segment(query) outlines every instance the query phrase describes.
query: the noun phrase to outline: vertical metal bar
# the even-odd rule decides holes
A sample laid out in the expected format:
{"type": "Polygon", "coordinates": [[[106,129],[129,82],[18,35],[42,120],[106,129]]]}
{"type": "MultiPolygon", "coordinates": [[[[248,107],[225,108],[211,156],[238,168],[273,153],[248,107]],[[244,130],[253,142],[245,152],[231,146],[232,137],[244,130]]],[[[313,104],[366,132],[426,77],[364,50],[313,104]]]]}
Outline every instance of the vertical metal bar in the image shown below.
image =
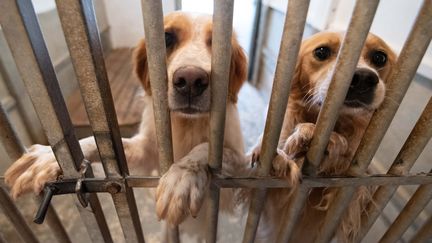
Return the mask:
{"type": "Polygon", "coordinates": [[[311,189],[301,185],[298,190],[294,195],[294,198],[287,207],[286,212],[281,212],[284,213],[284,220],[280,228],[280,232],[278,234],[277,242],[289,242],[291,237],[292,233],[301,213],[309,195],[309,189],[311,189]]]}
{"type": "MultiPolygon", "coordinates": [[[[258,172],[258,176],[267,176],[271,168],[271,163],[275,156],[283,121],[284,116],[287,105],[292,78],[295,71],[295,67],[304,29],[309,4],[310,0],[290,0],[287,7],[287,11],[280,49],[276,68],[274,81],[263,139],[262,150],[258,172]]],[[[243,243],[253,242],[254,240],[258,224],[266,195],[266,190],[259,189],[252,192],[251,202],[245,232],[243,238],[243,243]]]]}
{"type": "MultiPolygon", "coordinates": [[[[231,53],[231,42],[234,0],[221,0],[219,1],[214,1],[214,8],[212,34],[212,52],[211,93],[212,91],[211,100],[210,124],[209,139],[210,137],[209,153],[209,163],[212,173],[218,173],[222,170],[223,150],[224,132],[225,128],[226,108],[229,80],[231,53]]],[[[216,242],[218,218],[219,200],[219,188],[212,184],[210,195],[211,201],[208,206],[207,237],[207,242],[216,242]]]]}
{"type": "Polygon", "coordinates": [[[399,56],[397,63],[392,69],[386,84],[386,96],[382,104],[373,116],[356,153],[351,170],[353,174],[360,174],[367,168],[390,124],[411,82],[432,38],[432,32],[429,27],[432,26],[432,1],[425,0],[417,17],[410,33],[399,56]]]}
{"type": "Polygon", "coordinates": [[[419,186],[419,187],[398,216],[393,222],[380,240],[381,243],[389,242],[395,242],[402,237],[403,234],[416,218],[424,208],[425,208],[432,198],[432,184],[428,184],[419,186]]]}
{"type": "Polygon", "coordinates": [[[8,191],[0,185],[0,206],[3,210],[2,211],[14,226],[17,231],[22,239],[26,242],[30,242],[35,243],[39,242],[37,238],[34,234],[24,218],[8,195],[8,191]]]}
{"type": "Polygon", "coordinates": [[[269,12],[269,8],[267,4],[262,4],[262,0],[257,0],[257,12],[255,18],[253,33],[253,38],[251,47],[249,51],[250,58],[249,61],[250,65],[249,66],[249,74],[248,76],[250,81],[253,85],[258,86],[259,84],[258,76],[262,67],[262,62],[261,60],[265,36],[264,32],[267,22],[267,17],[269,12]]]}
{"type": "MultiPolygon", "coordinates": [[[[425,0],[418,16],[398,59],[397,62],[390,72],[387,82],[387,93],[382,105],[378,109],[372,117],[367,129],[354,157],[349,173],[356,175],[361,175],[365,172],[381,141],[405,93],[430,42],[432,36],[432,32],[428,30],[428,26],[432,26],[432,1],[425,0]]],[[[341,189],[337,194],[332,204],[326,214],[325,222],[320,229],[317,239],[321,242],[326,242],[330,240],[333,235],[336,228],[356,190],[356,187],[347,187],[341,189]]]]}
{"type": "MultiPolygon", "coordinates": [[[[167,82],[166,49],[164,38],[164,30],[162,4],[161,1],[143,0],[141,1],[145,34],[146,40],[147,56],[153,101],[157,141],[159,150],[159,156],[160,174],[164,174],[169,168],[174,161],[171,128],[171,123],[170,112],[168,106],[167,90],[168,90],[167,82]]],[[[179,234],[178,227],[168,227],[168,235],[170,243],[179,242],[179,234]]]]}
{"type": "MultiPolygon", "coordinates": [[[[60,19],[79,84],[81,92],[92,128],[96,143],[98,147],[105,173],[110,178],[118,178],[123,177],[129,174],[121,139],[115,111],[105,67],[92,1],[58,0],[56,2],[60,19]]],[[[126,186],[125,192],[118,193],[112,195],[113,200],[124,236],[127,242],[144,242],[144,238],[134,195],[132,188],[126,186]]]]}
{"type": "MultiPolygon", "coordinates": [[[[409,171],[425,147],[432,136],[432,98],[430,98],[428,103],[422,113],[416,124],[400,151],[389,170],[387,174],[398,175],[404,175],[409,172],[409,171]]],[[[368,205],[366,212],[362,217],[361,228],[355,241],[358,242],[362,240],[374,223],[386,205],[392,197],[398,186],[380,186],[374,194],[373,198],[373,202],[368,205]]]]}
{"type": "MultiPolygon", "coordinates": [[[[63,173],[66,178],[77,177],[78,173],[77,169],[83,159],[83,155],[73,129],[57,80],[50,58],[41,33],[33,7],[31,2],[22,0],[15,1],[11,0],[0,1],[0,9],[8,9],[0,15],[0,21],[7,41],[20,73],[47,137],[63,173]]],[[[112,241],[104,216],[100,208],[100,204],[96,195],[90,195],[90,204],[95,214],[84,211],[80,214],[91,238],[94,242],[112,241]]],[[[88,177],[93,176],[92,171],[88,170],[88,177]]]]}
{"type": "Polygon", "coordinates": [[[371,1],[357,1],[353,13],[348,29],[344,37],[344,40],[338,54],[336,63],[334,68],[330,85],[324,102],[318,117],[314,134],[307,156],[307,162],[305,170],[306,173],[314,174],[315,169],[319,166],[329,139],[338,118],[339,111],[343,104],[355,70],[365,41],[368,35],[376,10],[378,6],[379,0],[371,1]]]}
{"type": "Polygon", "coordinates": [[[0,231],[0,243],[7,243],[7,242],[1,233],[0,231]]]}
{"type": "Polygon", "coordinates": [[[421,228],[411,240],[410,242],[415,243],[422,243],[426,242],[431,239],[432,239],[432,217],[428,217],[430,218],[424,224],[421,228]]]}
{"type": "MultiPolygon", "coordinates": [[[[9,120],[5,111],[1,103],[0,104],[0,143],[2,144],[10,158],[15,161],[25,152],[25,148],[19,139],[9,120]]],[[[56,237],[60,242],[71,242],[69,237],[52,205],[49,205],[48,212],[46,218],[48,224],[52,230],[56,237]]],[[[21,225],[16,225],[16,229],[20,232],[22,223],[21,225]]],[[[29,226],[25,225],[22,230],[24,230],[29,226]]],[[[25,233],[20,233],[21,235],[25,235],[25,233]]],[[[36,202],[39,201],[39,196],[36,202]]],[[[15,216],[19,218],[21,216],[15,216]]]]}
{"type": "MultiPolygon", "coordinates": [[[[342,105],[351,81],[352,76],[358,61],[363,44],[367,37],[369,29],[378,5],[379,0],[372,1],[357,1],[354,9],[352,18],[347,31],[345,35],[344,40],[338,55],[335,67],[339,70],[333,70],[332,78],[326,98],[319,114],[315,131],[307,156],[307,162],[304,166],[303,171],[307,174],[315,174],[316,169],[319,165],[329,138],[337,119],[339,110],[342,105]]],[[[300,210],[288,210],[288,215],[285,217],[295,222],[298,218],[299,212],[307,199],[308,190],[299,190],[294,196],[293,204],[290,207],[300,210]]],[[[286,221],[284,227],[280,233],[279,239],[289,239],[295,224],[286,221]]],[[[330,223],[328,227],[336,227],[336,225],[330,223]]],[[[329,239],[322,239],[318,238],[318,240],[329,241],[329,239]]]]}
{"type": "Polygon", "coordinates": [[[173,162],[173,151],[171,129],[171,123],[170,112],[168,106],[167,89],[168,91],[167,81],[166,54],[166,50],[164,38],[164,29],[162,9],[162,5],[160,1],[142,0],[142,7],[144,22],[149,73],[151,84],[151,90],[153,98],[153,103],[155,119],[156,132],[158,144],[160,169],[161,174],[165,173],[173,162]]]}

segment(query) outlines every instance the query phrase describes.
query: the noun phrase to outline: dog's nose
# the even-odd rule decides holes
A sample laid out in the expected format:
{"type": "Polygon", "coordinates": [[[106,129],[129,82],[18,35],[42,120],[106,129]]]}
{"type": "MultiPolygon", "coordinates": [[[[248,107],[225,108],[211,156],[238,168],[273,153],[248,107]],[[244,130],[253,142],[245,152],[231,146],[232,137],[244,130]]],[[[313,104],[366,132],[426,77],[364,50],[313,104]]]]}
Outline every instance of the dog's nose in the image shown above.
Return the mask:
{"type": "Polygon", "coordinates": [[[379,79],[377,75],[373,72],[367,69],[358,69],[354,74],[349,90],[349,92],[364,93],[374,89],[378,83],[379,79]]]}
{"type": "Polygon", "coordinates": [[[174,72],[173,77],[173,84],[176,91],[182,95],[194,97],[201,95],[207,88],[209,84],[209,78],[207,72],[201,68],[193,66],[186,66],[178,69],[174,72]]]}

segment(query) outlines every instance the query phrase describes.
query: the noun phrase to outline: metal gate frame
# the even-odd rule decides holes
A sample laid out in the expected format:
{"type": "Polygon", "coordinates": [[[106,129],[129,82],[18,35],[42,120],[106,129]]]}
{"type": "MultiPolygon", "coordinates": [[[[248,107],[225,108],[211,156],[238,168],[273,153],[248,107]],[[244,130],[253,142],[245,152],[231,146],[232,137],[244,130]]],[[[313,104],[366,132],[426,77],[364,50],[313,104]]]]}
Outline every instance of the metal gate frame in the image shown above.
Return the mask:
{"type": "MultiPolygon", "coordinates": [[[[64,175],[64,180],[47,184],[45,194],[55,195],[75,193],[76,182],[81,180],[83,192],[90,194],[89,203],[93,213],[83,210],[79,210],[92,242],[113,242],[99,200],[94,192],[107,192],[111,193],[126,242],[145,242],[132,187],[156,187],[159,177],[143,177],[129,176],[103,57],[92,0],[56,0],[58,11],[87,112],[107,178],[95,178],[90,168],[81,179],[80,170],[85,161],[68,114],[47,49],[30,0],[1,0],[0,22],[21,76],[64,175]]],[[[425,0],[387,82],[387,94],[380,108],[375,112],[356,152],[349,171],[358,177],[316,177],[315,171],[320,162],[347,92],[353,74],[380,0],[358,1],[355,6],[349,26],[338,54],[336,65],[326,99],[319,114],[314,136],[307,154],[306,176],[288,210],[277,242],[288,242],[310,188],[317,187],[340,187],[335,200],[326,214],[325,222],[319,230],[318,242],[329,242],[357,187],[361,185],[379,186],[373,197],[375,204],[369,206],[362,218],[361,231],[355,242],[362,240],[400,185],[420,185],[408,203],[384,235],[380,242],[393,242],[399,238],[432,198],[432,172],[415,175],[407,174],[432,136],[432,97],[386,175],[365,176],[365,172],[380,144],[413,78],[432,37],[432,0],[425,0]]],[[[259,172],[257,178],[226,178],[220,175],[221,167],[226,103],[218,101],[227,99],[228,76],[230,67],[233,8],[233,0],[219,0],[214,3],[213,27],[212,64],[209,165],[212,173],[207,238],[207,242],[216,242],[219,205],[219,188],[253,187],[252,197],[243,239],[244,243],[253,242],[268,188],[290,187],[283,179],[269,177],[271,162],[275,156],[290,89],[290,81],[293,76],[309,5],[309,0],[289,0],[264,134],[259,172]]],[[[164,41],[162,6],[161,1],[142,0],[142,6],[155,118],[161,174],[167,171],[173,160],[170,117],[167,101],[166,51],[164,41]]],[[[38,242],[36,238],[7,194],[5,186],[1,183],[0,198],[1,206],[26,242],[38,242]]],[[[11,158],[16,160],[24,150],[1,106],[0,113],[0,138],[11,158]]],[[[70,240],[48,200],[45,204],[48,215],[47,220],[59,241],[66,242],[70,240]]],[[[412,242],[423,242],[432,236],[432,217],[413,237],[412,242]]],[[[171,229],[170,242],[179,242],[178,229],[171,229]]]]}

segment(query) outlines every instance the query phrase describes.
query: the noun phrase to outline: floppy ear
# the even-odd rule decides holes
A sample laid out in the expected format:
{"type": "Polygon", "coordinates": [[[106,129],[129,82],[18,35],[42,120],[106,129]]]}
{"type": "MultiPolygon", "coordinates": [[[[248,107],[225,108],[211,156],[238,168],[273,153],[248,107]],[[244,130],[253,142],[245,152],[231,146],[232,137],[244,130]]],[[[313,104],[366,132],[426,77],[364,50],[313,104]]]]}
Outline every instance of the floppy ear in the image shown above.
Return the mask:
{"type": "Polygon", "coordinates": [[[145,41],[141,40],[137,46],[134,51],[133,56],[134,69],[137,76],[141,82],[146,93],[146,94],[151,95],[150,81],[149,78],[148,72],[147,55],[145,41]]]}
{"type": "Polygon", "coordinates": [[[246,56],[242,48],[237,41],[233,34],[232,45],[232,51],[230,71],[229,90],[229,100],[235,103],[237,102],[237,96],[240,89],[247,77],[247,61],[246,56]]]}

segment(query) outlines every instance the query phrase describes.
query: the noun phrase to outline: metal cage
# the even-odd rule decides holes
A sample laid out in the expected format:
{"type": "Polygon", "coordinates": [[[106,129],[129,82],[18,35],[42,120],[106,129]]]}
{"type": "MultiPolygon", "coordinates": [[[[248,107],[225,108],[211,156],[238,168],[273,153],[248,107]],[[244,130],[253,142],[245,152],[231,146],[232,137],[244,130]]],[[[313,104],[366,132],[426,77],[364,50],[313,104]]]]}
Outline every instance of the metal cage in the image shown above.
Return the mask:
{"type": "MultiPolygon", "coordinates": [[[[107,178],[94,178],[91,169],[81,176],[80,167],[84,159],[63,99],[52,64],[45,45],[31,1],[25,0],[1,0],[0,5],[0,23],[22,78],[64,175],[64,180],[52,183],[58,187],[55,191],[48,185],[44,192],[51,195],[74,193],[75,184],[80,179],[89,195],[89,205],[93,213],[80,210],[82,220],[92,241],[97,242],[113,242],[96,192],[107,192],[111,194],[126,242],[145,242],[132,187],[156,187],[159,178],[129,176],[104,62],[92,0],[56,0],[58,11],[87,112],[107,178]]],[[[387,174],[363,176],[369,165],[413,78],[432,37],[432,0],[425,0],[388,81],[388,93],[382,105],[374,114],[356,153],[349,171],[359,177],[321,178],[311,176],[305,177],[286,214],[283,229],[278,237],[278,242],[288,242],[310,188],[317,187],[340,187],[335,200],[326,214],[326,222],[319,230],[318,242],[329,242],[356,188],[361,185],[379,186],[373,197],[376,203],[363,217],[360,233],[355,242],[361,241],[400,185],[421,185],[379,242],[396,242],[432,198],[432,177],[430,173],[412,175],[408,173],[432,135],[432,98],[430,100],[387,174]]],[[[227,178],[220,176],[226,103],[215,101],[227,100],[227,94],[233,11],[233,0],[219,0],[214,2],[212,54],[212,98],[210,118],[210,138],[209,163],[212,173],[207,238],[207,242],[216,242],[220,188],[241,187],[254,188],[243,238],[244,243],[253,242],[268,188],[289,187],[285,180],[268,177],[280,134],[297,57],[301,42],[310,0],[293,0],[289,1],[264,134],[259,173],[258,178],[227,178]]],[[[349,86],[347,78],[352,76],[362,48],[375,14],[379,0],[358,0],[337,58],[337,63],[328,93],[319,115],[314,136],[307,156],[308,160],[307,171],[312,175],[321,160],[349,86]]],[[[167,171],[173,160],[170,119],[167,101],[166,82],[153,82],[167,79],[162,10],[161,1],[141,0],[148,54],[149,72],[153,96],[161,174],[167,171]]],[[[8,195],[6,187],[1,183],[0,206],[26,242],[39,242],[8,195]]],[[[2,107],[0,115],[0,139],[11,158],[18,159],[25,150],[13,130],[2,107]]],[[[53,208],[46,203],[47,222],[60,242],[71,242],[53,208]]],[[[432,217],[413,237],[412,242],[423,242],[432,237],[432,217]]],[[[170,229],[170,242],[179,242],[178,229],[170,229]]]]}

